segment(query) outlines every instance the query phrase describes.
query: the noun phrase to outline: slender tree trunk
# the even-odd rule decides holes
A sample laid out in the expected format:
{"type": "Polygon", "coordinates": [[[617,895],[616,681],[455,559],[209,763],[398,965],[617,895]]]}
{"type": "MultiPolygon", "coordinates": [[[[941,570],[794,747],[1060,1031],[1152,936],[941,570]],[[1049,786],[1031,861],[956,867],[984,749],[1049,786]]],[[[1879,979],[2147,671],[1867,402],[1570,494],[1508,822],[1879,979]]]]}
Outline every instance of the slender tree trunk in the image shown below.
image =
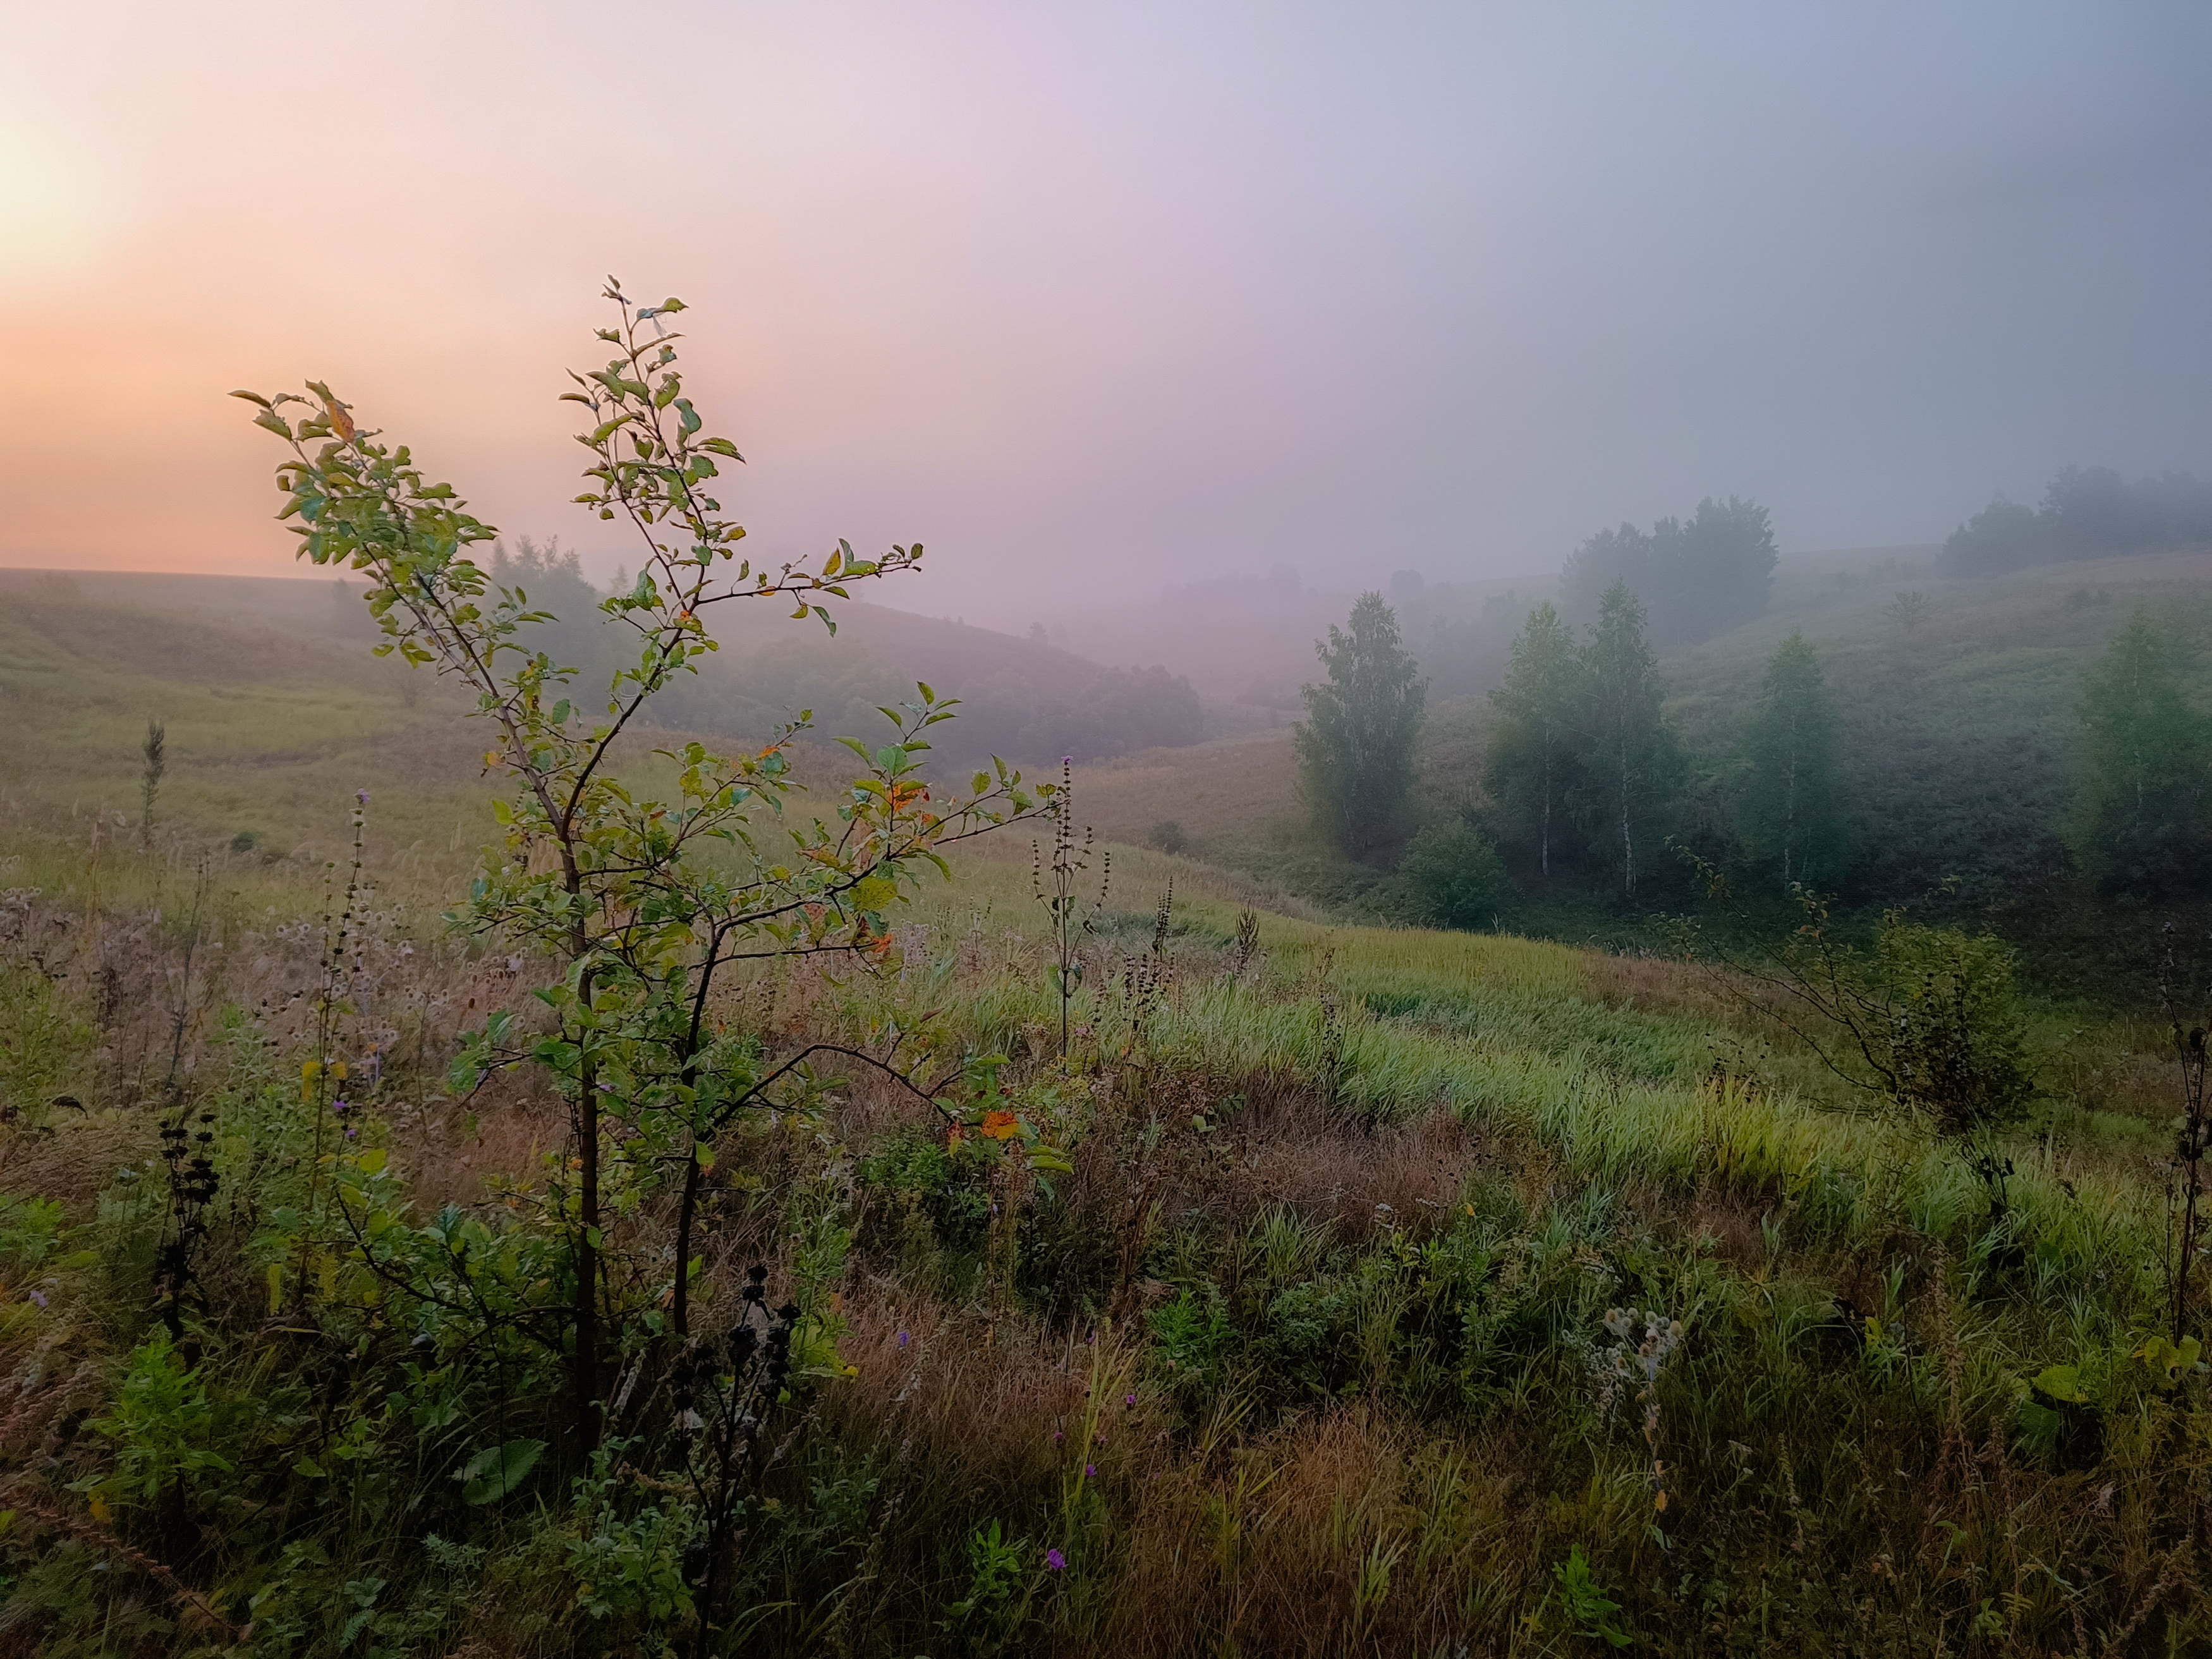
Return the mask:
{"type": "Polygon", "coordinates": [[[1626,746],[1623,744],[1620,753],[1620,799],[1625,866],[1625,893],[1632,901],[1635,894],[1636,880],[1630,807],[1630,768],[1626,746]]]}
{"type": "MultiPolygon", "coordinates": [[[[573,1359],[571,1432],[579,1464],[597,1443],[599,1387],[598,1365],[599,1251],[596,1242],[600,1228],[599,1110],[595,1064],[588,1043],[580,1044],[576,1131],[580,1145],[580,1211],[574,1238],[574,1296],[575,1349],[573,1359]]],[[[587,968],[579,979],[579,994],[587,1007],[592,995],[592,971],[587,968]]]]}
{"type": "Polygon", "coordinates": [[[575,1237],[575,1345],[572,1376],[574,1395],[572,1428],[580,1455],[596,1443],[599,1387],[597,1359],[599,1252],[594,1241],[599,1228],[599,1115],[595,1070],[587,1054],[580,1062],[577,1131],[580,1144],[580,1215],[575,1237]]]}
{"type": "Polygon", "coordinates": [[[697,1140],[695,1135],[685,1174],[677,1229],[675,1275],[672,1314],[672,1327],[674,1338],[679,1344],[687,1338],[690,1267],[692,1238],[702,1176],[697,1140]]]}
{"type": "Polygon", "coordinates": [[[1786,891],[1791,883],[1796,830],[1795,811],[1798,755],[1795,722],[1793,718],[1790,745],[1785,775],[1785,824],[1784,847],[1784,882],[1786,891]]]}
{"type": "Polygon", "coordinates": [[[1553,760],[1550,746],[1547,742],[1545,749],[1542,793],[1540,818],[1540,870],[1543,878],[1548,881],[1549,870],[1548,854],[1549,826],[1553,800],[1553,760]]]}

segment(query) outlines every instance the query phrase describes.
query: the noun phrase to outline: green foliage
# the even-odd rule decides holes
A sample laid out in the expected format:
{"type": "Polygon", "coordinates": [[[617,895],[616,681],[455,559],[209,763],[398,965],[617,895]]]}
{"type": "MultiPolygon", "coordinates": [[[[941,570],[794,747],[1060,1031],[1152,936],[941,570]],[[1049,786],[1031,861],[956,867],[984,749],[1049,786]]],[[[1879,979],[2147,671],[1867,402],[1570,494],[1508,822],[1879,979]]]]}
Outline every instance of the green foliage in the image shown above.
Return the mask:
{"type": "Polygon", "coordinates": [[[1620,1603],[1598,1583],[1581,1543],[1575,1543],[1565,1560],[1553,1565],[1553,1571],[1568,1619],[1578,1633],[1591,1639],[1601,1639],[1615,1649],[1631,1646],[1634,1638],[1619,1627],[1614,1616],[1621,1611],[1620,1603]]]}
{"type": "Polygon", "coordinates": [[[1496,849],[1479,830],[1462,818],[1428,826],[1417,834],[1398,865],[1421,918],[1438,927],[1473,928],[1489,925],[1510,885],[1496,849]]]}
{"type": "Polygon", "coordinates": [[[1028,1538],[1007,1539],[1002,1522],[995,1518],[969,1537],[966,1553],[969,1577],[966,1595],[947,1606],[946,1632],[965,1638],[971,1647],[979,1651],[996,1651],[1023,1609],[1015,1601],[1018,1593],[1026,1603],[1030,1572],[1026,1564],[1032,1547],[1028,1538]]]}
{"type": "Polygon", "coordinates": [[[2212,538],[2212,484],[2185,472],[2169,471],[2130,483],[2109,467],[2068,465],[2049,482],[2040,507],[2033,510],[1999,497],[1948,538],[1941,561],[1947,574],[1987,575],[2051,562],[2106,557],[2159,549],[2201,547],[2212,538]]]}
{"type": "Polygon", "coordinates": [[[1484,787],[1506,823],[1509,838],[1534,848],[1538,874],[1550,878],[1555,846],[1568,824],[1565,806],[1577,781],[1577,738],[1587,702],[1582,678],[1583,666],[1571,629],[1548,602],[1530,611],[1526,625],[1513,643],[1506,680],[1489,693],[1496,717],[1485,757],[1484,787]]]}
{"type": "Polygon", "coordinates": [[[20,1276],[40,1267],[61,1240],[64,1216],[63,1206],[56,1200],[20,1199],[0,1193],[0,1266],[20,1276]]]}
{"type": "MultiPolygon", "coordinates": [[[[2014,952],[1996,936],[1917,923],[1900,910],[1885,914],[1870,949],[1863,949],[1818,895],[1800,886],[1796,892],[1796,926],[1778,940],[1741,952],[1721,943],[1722,990],[1805,1042],[1836,1075],[1918,1115],[1940,1135],[1970,1143],[1992,1188],[2001,1193],[2005,1171],[1991,1148],[1991,1139],[2019,1124],[2036,1092],[2035,1064],[2027,1043],[2027,1024],[2014,989],[2014,952]]],[[[1726,897],[1726,884],[1709,863],[1694,860],[1717,896],[1726,897]]],[[[1694,932],[1683,941],[1692,956],[1714,940],[1694,932]]],[[[1756,925],[1739,915],[1729,931],[1756,933],[1756,925]]]]}
{"type": "Polygon", "coordinates": [[[56,1099],[87,1087],[82,1076],[96,1038],[94,1025],[54,975],[33,963],[0,963],[0,1123],[20,1121],[39,1126],[47,1122],[56,1099]]]}
{"type": "Polygon", "coordinates": [[[1766,675],[1743,736],[1744,781],[1740,822],[1746,846],[1786,890],[1796,884],[1826,884],[1840,875],[1846,839],[1839,786],[1838,726],[1817,658],[1801,632],[1793,632],[1769,659],[1766,675]]]}
{"type": "Polygon", "coordinates": [[[1158,1358],[1171,1387],[1186,1396],[1203,1398],[1220,1383],[1222,1364],[1232,1334],[1224,1304],[1218,1289],[1209,1282],[1182,1290],[1173,1299],[1152,1310],[1146,1319],[1158,1346],[1158,1358]]]}
{"type": "MultiPolygon", "coordinates": [[[[789,755],[805,714],[750,756],[720,757],[695,740],[659,757],[676,775],[672,799],[640,794],[614,770],[614,749],[649,700],[718,648],[701,613],[731,599],[794,601],[793,617],[836,627],[821,599],[848,598],[849,584],[914,568],[919,546],[865,561],[843,543],[817,568],[754,566],[737,554],[744,532],[713,493],[723,462],[744,459],[726,439],[710,436],[684,387],[668,319],[682,302],[637,307],[610,283],[618,324],[597,333],[615,355],[566,394],[596,423],[578,439],[594,458],[580,503],[635,527],[644,556],[634,585],[599,605],[637,652],[611,668],[603,700],[569,695],[578,669],[554,659],[529,631],[551,617],[466,556],[495,532],[465,512],[450,485],[429,483],[409,451],[362,430],[326,385],[272,398],[241,392],[291,452],[277,475],[304,557],[369,576],[368,606],[391,652],[464,683],[495,738],[483,759],[514,785],[495,811],[502,832],[452,924],[549,954],[563,970],[535,994],[551,1015],[550,1030],[523,1036],[503,1012],[477,1034],[457,1071],[465,1085],[490,1071],[531,1061],[556,1077],[573,1104],[579,1161],[574,1188],[543,1196],[567,1232],[573,1308],[564,1320],[515,1324],[573,1355],[571,1456],[596,1435],[604,1320],[624,1342],[623,1316],[658,1300],[648,1290],[629,1306],[603,1303],[601,1261],[617,1204],[639,1198],[672,1160],[684,1172],[668,1275],[672,1333],[687,1333],[696,1194],[714,1135],[749,1115],[811,1110],[823,1092],[811,1063],[828,1047],[904,1079],[924,1056],[815,1043],[771,1059],[750,1033],[717,1034],[705,1018],[716,974],[742,959],[838,954],[868,963],[891,951],[887,916],[946,845],[1030,811],[1036,799],[1003,764],[976,775],[971,792],[934,798],[920,777],[930,730],[952,717],[952,705],[921,684],[917,700],[884,711],[894,739],[876,748],[843,738],[865,769],[837,792],[835,815],[799,826],[784,817],[793,787],[789,755]],[[603,1170],[603,1139],[611,1129],[628,1155],[603,1170]]],[[[386,1285],[422,1294],[398,1257],[375,1262],[376,1239],[348,1212],[362,1255],[386,1285]]]]}
{"type": "Polygon", "coordinates": [[[1414,657],[1401,646],[1398,619],[1377,592],[1360,596],[1344,629],[1331,626],[1328,641],[1316,647],[1328,680],[1302,688],[1308,718],[1293,733],[1306,800],[1331,842],[1347,856],[1360,857],[1401,832],[1413,781],[1413,750],[1425,714],[1425,687],[1414,657]]]}
{"type": "Polygon", "coordinates": [[[2084,676],[2076,712],[2081,731],[2072,845],[2082,865],[2105,889],[2151,895],[2202,884],[2206,842],[2203,813],[2212,793],[2212,731],[2185,693],[2181,654],[2145,608],[2137,610],[2084,676]]]}
{"type": "Polygon", "coordinates": [[[463,1500],[474,1506],[496,1502],[520,1486],[536,1466],[545,1448],[545,1442],[532,1439],[512,1440],[478,1453],[465,1464],[457,1478],[463,1481],[463,1500]]]}
{"type": "Polygon", "coordinates": [[[2022,1119],[2035,1092],[2033,1064],[2027,1050],[2026,1024],[2014,990],[2014,952],[1989,934],[1971,935],[1958,928],[1929,928],[1894,915],[1886,920],[1879,937],[1877,975],[1870,989],[1884,1016],[1869,1035],[1880,1073],[1899,1103],[1926,1113],[1942,1133],[1963,1137],[1981,1136],[2012,1127],[2022,1119]]]}
{"type": "Polygon", "coordinates": [[[1594,536],[1567,560],[1560,584],[1565,610],[1577,619],[1600,617],[1605,592],[1617,582],[1626,586],[1650,616],[1653,635],[1665,651],[1680,650],[1747,622],[1765,611],[1778,556],[1766,508],[1732,496],[1724,503],[1705,497],[1689,520],[1661,520],[1646,534],[1628,523],[1594,536]]]}
{"type": "Polygon", "coordinates": [[[703,1529],[694,1508],[678,1499],[637,1504],[612,1467],[628,1443],[612,1440],[594,1451],[592,1472],[574,1483],[572,1506],[575,1534],[564,1540],[568,1571],[575,1583],[575,1607],[595,1620],[616,1620],[634,1629],[659,1627],[691,1613],[694,1595],[684,1568],[684,1555],[703,1529]]]}
{"type": "Polygon", "coordinates": [[[150,835],[161,783],[167,770],[166,728],[161,722],[149,719],[142,747],[141,801],[139,824],[142,842],[150,835]]]}
{"type": "Polygon", "coordinates": [[[213,1474],[229,1474],[233,1464],[214,1448],[217,1428],[215,1408],[207,1395],[204,1378],[190,1368],[165,1331],[157,1330],[135,1351],[110,1413],[92,1420],[93,1430],[116,1443],[114,1472],[107,1480],[89,1483],[118,1500],[152,1505],[174,1486],[213,1474]]]}
{"type": "Polygon", "coordinates": [[[1648,860],[1685,770],[1686,758],[1679,738],[1662,708],[1665,689],[1644,631],[1644,608],[1625,582],[1618,580],[1606,590],[1582,659],[1582,679],[1586,702],[1578,783],[1572,796],[1591,846],[1615,872],[1624,898],[1635,900],[1640,874],[1638,846],[1648,860]]]}

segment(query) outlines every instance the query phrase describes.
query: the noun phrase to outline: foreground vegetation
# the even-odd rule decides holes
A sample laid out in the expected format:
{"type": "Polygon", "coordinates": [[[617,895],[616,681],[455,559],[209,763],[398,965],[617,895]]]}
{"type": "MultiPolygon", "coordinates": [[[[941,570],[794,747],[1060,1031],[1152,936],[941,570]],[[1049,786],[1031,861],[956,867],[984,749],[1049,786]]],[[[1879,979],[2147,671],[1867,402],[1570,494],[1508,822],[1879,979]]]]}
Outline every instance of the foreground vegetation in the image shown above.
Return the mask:
{"type": "MultiPolygon", "coordinates": [[[[2047,1104],[2014,1138],[2011,1210],[1996,1224],[1965,1161],[1912,1123],[1847,1113],[1777,1033],[1755,1066],[1743,1032],[1680,972],[1506,939],[1334,927],[1242,911],[1248,895],[1182,865],[1125,852],[1116,885],[1179,888],[1169,924],[1110,907],[1097,913],[1073,1053],[1056,1055],[1049,930],[1019,859],[968,860],[902,931],[902,966],[868,977],[769,969],[729,986],[725,1018],[849,1040],[931,1008],[995,1068],[1002,1099],[959,1134],[891,1085],[858,1074],[821,1109],[716,1142],[697,1305],[717,1342],[744,1313],[748,1267],[796,1310],[802,1363],[766,1419],[715,1651],[1578,1652],[1625,1636],[1646,1651],[2125,1651],[2193,1640],[2206,1453],[2199,1378],[2165,1368],[2155,1062],[2116,1048],[2073,1058],[2114,1075],[2099,1097],[2047,1104]]],[[[316,1111],[300,1087],[323,959],[319,925],[242,906],[221,856],[193,916],[194,848],[112,858],[167,891],[158,917],[10,901],[5,1237],[9,1651],[241,1649],[259,1652],[614,1651],[696,1634],[698,1496],[667,1464],[677,1350],[647,1340],[611,1382],[605,1442],[580,1468],[561,1466],[559,1355],[490,1342],[451,1308],[381,1286],[341,1231],[303,1311],[275,1289],[297,1248],[284,1218],[309,1202],[316,1111]],[[155,1277],[181,1199],[161,1133],[175,1079],[213,1176],[181,1340],[157,1316],[155,1277]]],[[[380,1068],[346,1119],[345,1178],[391,1182],[368,1219],[428,1249],[506,1238],[486,1267],[525,1291],[539,1236],[511,1222],[562,1176],[567,1107],[525,1076],[463,1099],[444,1080],[457,1029],[513,994],[510,963],[369,901],[342,1049],[380,1068]]],[[[670,1291],[665,1271],[609,1291],[647,1324],[670,1291]]],[[[675,1193],[641,1180],[626,1228],[665,1227],[675,1193]]]]}
{"type": "Polygon", "coordinates": [[[1334,925],[1260,883],[1169,854],[1093,842],[1066,786],[988,768],[962,793],[922,768],[951,709],[926,686],[838,770],[790,730],[733,759],[647,721],[712,641],[700,612],[747,592],[816,607],[919,555],[755,572],[707,489],[731,447],[703,436],[653,318],[616,295],[615,361],[587,377],[593,507],[635,520],[650,549],[636,585],[604,603],[633,641],[599,695],[541,646],[550,626],[465,556],[490,532],[324,390],[256,404],[289,446],[281,480],[313,556],[366,574],[385,641],[465,685],[476,723],[403,678],[322,702],[313,641],[261,679],[246,732],[296,696],[325,751],[243,808],[204,747],[58,696],[25,704],[101,750],[103,799],[15,799],[0,830],[0,1655],[822,1654],[2100,1653],[2190,1650],[2211,1635],[2199,1588],[2212,1460],[2200,1350],[2203,1041],[2159,1025],[2021,1020],[1998,948],[1962,935],[1886,932],[1890,999],[1778,1004],[1756,961],[1607,957],[1507,935],[1334,925]],[[1891,1072],[1831,1063],[1872,1010],[1891,1072]],[[346,726],[362,710],[422,728],[404,757],[346,726]]]}

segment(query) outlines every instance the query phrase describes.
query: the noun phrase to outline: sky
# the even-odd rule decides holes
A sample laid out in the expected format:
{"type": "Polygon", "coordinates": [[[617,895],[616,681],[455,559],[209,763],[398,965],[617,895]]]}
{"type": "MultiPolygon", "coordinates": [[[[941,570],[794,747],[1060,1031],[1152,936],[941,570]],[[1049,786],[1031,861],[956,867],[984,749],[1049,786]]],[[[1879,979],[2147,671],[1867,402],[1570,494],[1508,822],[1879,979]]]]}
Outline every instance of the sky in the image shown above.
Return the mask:
{"type": "Polygon", "coordinates": [[[770,555],[924,542],[927,569],[886,602],[1010,626],[1209,577],[1291,568],[1309,586],[1347,591],[1407,568],[1446,580],[1549,571],[1593,530],[1737,493],[1766,503],[1787,550],[1937,541],[1999,490],[2030,501],[2063,464],[2212,471],[2212,15],[2203,4],[1334,4],[627,3],[82,3],[12,11],[0,64],[0,564],[287,574],[292,539],[273,523],[275,446],[224,393],[324,378],[509,534],[558,535],[611,568],[624,545],[579,509],[564,368],[594,366],[608,273],[641,298],[686,301],[688,389],[750,461],[727,496],[770,555]]]}

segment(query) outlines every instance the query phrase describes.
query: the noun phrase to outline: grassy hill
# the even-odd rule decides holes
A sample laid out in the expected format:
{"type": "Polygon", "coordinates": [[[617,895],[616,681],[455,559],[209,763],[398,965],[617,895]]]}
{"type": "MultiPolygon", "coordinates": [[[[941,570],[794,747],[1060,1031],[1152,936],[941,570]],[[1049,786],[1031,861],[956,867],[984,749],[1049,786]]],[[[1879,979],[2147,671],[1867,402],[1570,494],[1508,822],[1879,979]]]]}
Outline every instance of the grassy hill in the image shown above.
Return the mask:
{"type": "MultiPolygon", "coordinates": [[[[2071,796],[2075,693],[2083,670],[2139,605],[2179,635],[2201,673],[2212,638],[2212,554],[2151,556],[2045,568],[1983,582],[1938,582],[1889,557],[1869,571],[1841,568],[1789,583],[1766,617],[1662,663],[1671,688],[1669,711],[1699,758],[1690,810],[1724,823],[1733,810],[1737,735],[1775,646],[1799,629],[1814,646],[1842,721],[1847,794],[1856,828],[1855,865],[1844,896],[1863,908],[1900,902],[1993,925],[2028,948],[2030,968],[2055,992],[2146,995],[2153,920],[2110,908],[2081,889],[2062,838],[2071,796]],[[1909,633],[1891,615],[1898,577],[1930,599],[1923,618],[1909,633]]],[[[1287,729],[1171,753],[1128,756],[1079,775],[1085,813],[1115,834],[1139,839],[1162,820],[1176,821],[1200,854],[1362,915],[1388,896],[1382,872],[1338,860],[1312,836],[1297,793],[1287,729]]],[[[1434,815],[1477,805],[1490,710],[1485,698],[1435,702],[1420,752],[1422,811],[1434,815]]],[[[1603,899],[1547,898],[1526,879],[1508,924],[1559,938],[1633,939],[1640,916],[1619,915],[1603,899]]],[[[1652,904],[1686,908],[1689,895],[1662,888],[1652,904]]]]}
{"type": "MultiPolygon", "coordinates": [[[[804,1105],[744,1116],[707,1144],[697,1345],[671,1338],[668,1232],[693,1152],[612,1129],[597,1148],[624,1196],[605,1230],[610,1363],[597,1450],[562,1440],[571,1117],[548,1073],[518,1065],[462,1093],[447,1068],[462,1032],[508,1012],[526,1029],[554,965],[438,925],[489,821],[475,729],[441,694],[367,659],[324,587],[273,595],[258,623],[27,585],[0,607],[8,799],[0,842],[0,1656],[744,1654],[1289,1655],[2190,1652],[2212,1637],[2199,1519],[2212,1499],[2203,1372],[2147,1343],[2168,1328],[2170,1078],[2154,1025],[2036,1017],[2027,1040],[2043,1089],[2024,1123],[1978,1150],[1846,1085],[1711,974],[1523,938],[1354,925],[1304,899],[1280,736],[1225,742],[1082,770],[1077,804],[1112,837],[1113,887],[1085,912],[1068,1053],[1023,829],[976,844],[896,916],[897,949],[875,969],[763,963],[719,992],[711,1018],[775,1057],[911,1039],[988,1060],[994,1110],[939,1111],[833,1053],[804,1105]],[[729,1483],[702,1433],[749,1364],[732,1340],[755,1263],[799,1361],[752,1404],[729,1483]],[[334,951],[325,869],[360,787],[372,788],[359,925],[334,951]],[[167,698],[176,759],[150,836],[132,819],[146,704],[167,698]],[[155,1313],[155,1273],[178,1247],[191,1264],[176,1342],[155,1313]],[[1130,845],[1158,814],[1188,820],[1204,861],[1130,845]],[[705,1515],[726,1494],[738,1504],[707,1605],[705,1515]],[[1976,1152],[2009,1164],[2001,1206],[1975,1168],[1976,1152]],[[343,1114],[313,1084],[345,1062],[343,1114]]],[[[1990,593],[1929,678],[2049,645],[2033,592],[1990,593]]],[[[1455,704],[1431,729],[1432,789],[1472,774],[1481,707],[1455,704]]],[[[1717,708],[1764,634],[1682,678],[1717,708]]],[[[2001,708],[2063,685],[2064,666],[1996,672],[2001,708]]],[[[1831,637],[1881,653],[1880,623],[1842,611],[1831,637]]]]}
{"type": "MultiPolygon", "coordinates": [[[[167,726],[169,764],[160,811],[207,838],[246,837],[264,852],[327,848],[335,802],[358,788],[392,793],[408,819],[386,826],[426,849],[449,842],[460,804],[480,798],[465,781],[474,749],[463,702],[430,673],[368,655],[374,635],[356,582],[0,570],[0,798],[24,809],[136,817],[145,725],[156,719],[167,726]]],[[[992,754],[1049,765],[1064,752],[1107,753],[1164,729],[1198,736],[1207,716],[1200,703],[1158,680],[1109,670],[1052,645],[863,603],[841,607],[837,636],[765,606],[729,606],[724,650],[655,706],[665,727],[754,735],[811,708],[821,740],[848,733],[871,738],[884,724],[877,706],[910,697],[917,679],[963,701],[962,720],[941,731],[944,763],[963,769],[992,754]]],[[[579,661],[605,655],[606,641],[564,623],[554,647],[579,661]]]]}

